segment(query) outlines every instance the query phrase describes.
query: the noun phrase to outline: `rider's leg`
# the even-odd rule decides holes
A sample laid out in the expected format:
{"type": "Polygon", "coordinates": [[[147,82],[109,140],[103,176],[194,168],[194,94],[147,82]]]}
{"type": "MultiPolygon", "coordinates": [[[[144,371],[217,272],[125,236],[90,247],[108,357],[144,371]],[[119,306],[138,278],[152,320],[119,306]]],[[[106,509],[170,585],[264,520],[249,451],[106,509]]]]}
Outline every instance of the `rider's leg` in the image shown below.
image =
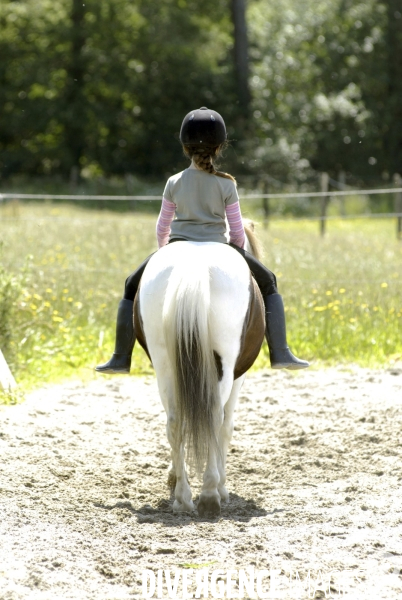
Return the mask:
{"type": "Polygon", "coordinates": [[[282,298],[277,289],[277,284],[275,275],[253,256],[244,250],[232,244],[230,245],[241,253],[248,265],[261,291],[264,300],[266,321],[266,336],[270,353],[271,367],[275,369],[280,369],[285,368],[293,370],[305,368],[309,366],[309,362],[301,360],[294,356],[287,345],[286,332],[285,312],[282,298]]]}
{"type": "Polygon", "coordinates": [[[104,373],[129,373],[131,365],[131,356],[136,338],[134,329],[133,318],[133,304],[143,272],[152,254],[126,279],[125,286],[124,297],[120,302],[118,308],[116,326],[116,334],[115,349],[112,357],[108,362],[95,367],[96,371],[104,373]]]}

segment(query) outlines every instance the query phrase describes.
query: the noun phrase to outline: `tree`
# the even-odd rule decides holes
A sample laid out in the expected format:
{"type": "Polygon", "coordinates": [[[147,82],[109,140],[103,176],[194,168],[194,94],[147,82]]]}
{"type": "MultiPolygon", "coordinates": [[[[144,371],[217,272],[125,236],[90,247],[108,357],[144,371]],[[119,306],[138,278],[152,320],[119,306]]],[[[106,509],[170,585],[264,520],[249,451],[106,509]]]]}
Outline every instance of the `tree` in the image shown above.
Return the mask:
{"type": "Polygon", "coordinates": [[[384,3],[387,9],[387,24],[385,33],[387,74],[387,93],[383,116],[385,123],[386,130],[384,138],[384,148],[386,159],[388,172],[392,175],[396,173],[402,174],[402,6],[400,0],[385,0],[384,3]]]}
{"type": "Polygon", "coordinates": [[[243,116],[248,117],[250,100],[248,53],[248,41],[246,17],[246,0],[231,0],[231,6],[234,34],[234,56],[236,79],[240,111],[243,116]]]}

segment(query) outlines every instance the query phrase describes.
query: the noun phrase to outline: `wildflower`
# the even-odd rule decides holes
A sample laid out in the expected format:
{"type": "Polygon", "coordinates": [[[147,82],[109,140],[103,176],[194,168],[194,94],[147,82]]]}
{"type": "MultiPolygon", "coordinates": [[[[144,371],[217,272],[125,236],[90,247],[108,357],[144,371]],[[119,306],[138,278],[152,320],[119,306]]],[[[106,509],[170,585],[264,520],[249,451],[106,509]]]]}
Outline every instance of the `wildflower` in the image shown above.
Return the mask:
{"type": "Polygon", "coordinates": [[[340,294],[344,294],[346,292],[345,288],[340,288],[339,291],[340,294]]]}
{"type": "Polygon", "coordinates": [[[381,288],[387,288],[388,286],[389,285],[385,282],[384,282],[382,283],[381,284],[381,288]]]}

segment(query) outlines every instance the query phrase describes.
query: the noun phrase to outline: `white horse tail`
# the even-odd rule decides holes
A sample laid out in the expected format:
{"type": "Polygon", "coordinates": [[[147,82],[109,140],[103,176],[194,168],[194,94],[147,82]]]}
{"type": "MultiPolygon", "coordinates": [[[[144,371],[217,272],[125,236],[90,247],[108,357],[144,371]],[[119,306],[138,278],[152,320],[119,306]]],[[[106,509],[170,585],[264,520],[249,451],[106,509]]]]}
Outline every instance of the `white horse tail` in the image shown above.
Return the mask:
{"type": "Polygon", "coordinates": [[[163,307],[163,326],[165,340],[174,375],[174,389],[176,409],[177,432],[181,432],[183,441],[187,448],[187,459],[196,466],[197,471],[201,471],[207,457],[208,449],[212,444],[217,449],[217,413],[219,406],[217,366],[212,344],[209,321],[210,299],[210,276],[208,264],[198,261],[196,268],[185,261],[179,266],[175,266],[170,276],[163,307]]]}

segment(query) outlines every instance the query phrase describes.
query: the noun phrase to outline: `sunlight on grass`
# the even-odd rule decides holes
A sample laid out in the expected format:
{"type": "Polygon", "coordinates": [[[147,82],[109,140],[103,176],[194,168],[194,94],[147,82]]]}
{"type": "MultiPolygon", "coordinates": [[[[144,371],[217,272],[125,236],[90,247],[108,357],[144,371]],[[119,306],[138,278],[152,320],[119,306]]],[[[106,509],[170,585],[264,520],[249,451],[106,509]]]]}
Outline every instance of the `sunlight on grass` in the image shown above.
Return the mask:
{"type": "MultiPolygon", "coordinates": [[[[0,235],[3,241],[2,266],[18,286],[18,299],[13,301],[6,348],[2,348],[22,388],[29,389],[39,384],[77,377],[88,379],[95,377],[93,369],[96,364],[109,358],[113,348],[115,314],[123,291],[125,278],[147,255],[156,250],[155,216],[133,212],[122,215],[100,210],[87,210],[68,205],[32,204],[18,206],[18,214],[8,212],[9,207],[1,207],[0,235]]],[[[394,222],[390,220],[360,220],[349,221],[335,220],[328,223],[328,233],[324,239],[319,238],[317,221],[272,221],[268,229],[258,228],[265,252],[264,263],[277,274],[279,290],[284,297],[287,314],[289,344],[297,355],[320,365],[351,362],[369,366],[391,364],[402,360],[402,244],[396,240],[394,222]]],[[[133,359],[133,375],[147,375],[153,372],[145,353],[136,347],[133,359]]],[[[254,368],[269,367],[268,351],[265,344],[254,368]]]]}

